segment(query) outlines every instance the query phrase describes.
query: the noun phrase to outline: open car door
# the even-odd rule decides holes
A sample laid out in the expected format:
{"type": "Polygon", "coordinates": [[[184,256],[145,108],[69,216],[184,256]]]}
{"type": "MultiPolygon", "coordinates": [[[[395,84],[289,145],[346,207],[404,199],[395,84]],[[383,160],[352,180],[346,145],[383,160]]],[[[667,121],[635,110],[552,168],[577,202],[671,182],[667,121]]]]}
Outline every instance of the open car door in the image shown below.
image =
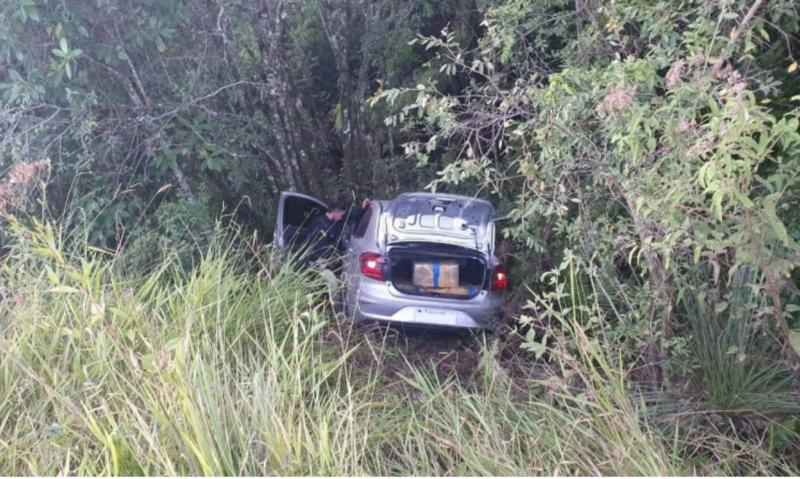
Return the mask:
{"type": "Polygon", "coordinates": [[[277,218],[273,241],[273,245],[278,249],[282,249],[291,244],[302,244],[307,239],[309,226],[312,219],[317,216],[325,213],[327,205],[320,200],[305,194],[294,192],[282,192],[278,202],[277,218]]]}

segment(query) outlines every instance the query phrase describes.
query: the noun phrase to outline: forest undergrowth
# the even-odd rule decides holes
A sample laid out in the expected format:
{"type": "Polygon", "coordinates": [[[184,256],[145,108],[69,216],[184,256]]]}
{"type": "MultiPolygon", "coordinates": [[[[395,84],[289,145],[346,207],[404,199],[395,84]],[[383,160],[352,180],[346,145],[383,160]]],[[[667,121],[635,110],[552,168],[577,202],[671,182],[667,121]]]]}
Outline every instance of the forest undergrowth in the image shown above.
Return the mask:
{"type": "Polygon", "coordinates": [[[0,474],[315,475],[708,474],[797,475],[800,471],[800,61],[800,4],[794,0],[614,0],[326,0],[88,1],[8,0],[0,3],[0,384],[0,474]],[[490,200],[497,210],[495,255],[510,273],[502,317],[489,333],[451,337],[354,324],[334,311],[325,277],[273,252],[270,247],[283,191],[299,191],[329,202],[389,199],[409,190],[452,193],[490,200]]]}
{"type": "Polygon", "coordinates": [[[0,300],[0,474],[182,475],[403,474],[441,475],[614,474],[797,474],[796,433],[776,416],[770,418],[705,409],[677,385],[644,392],[632,382],[630,373],[583,332],[579,316],[567,317],[559,330],[578,347],[557,340],[540,359],[516,347],[501,327],[486,335],[429,338],[373,327],[357,327],[332,313],[324,281],[312,272],[302,272],[251,237],[242,236],[231,228],[218,228],[209,246],[185,263],[176,250],[150,261],[147,268],[129,268],[125,255],[89,246],[74,233],[37,221],[31,228],[13,223],[13,239],[1,267],[3,282],[0,300]]]}

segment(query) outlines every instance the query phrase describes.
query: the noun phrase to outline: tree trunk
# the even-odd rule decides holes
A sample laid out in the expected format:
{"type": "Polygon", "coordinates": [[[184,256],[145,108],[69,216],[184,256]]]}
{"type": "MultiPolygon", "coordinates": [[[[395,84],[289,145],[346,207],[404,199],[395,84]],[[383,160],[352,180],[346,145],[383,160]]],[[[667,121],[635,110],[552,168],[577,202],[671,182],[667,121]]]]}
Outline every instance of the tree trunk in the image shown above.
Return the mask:
{"type": "Polygon", "coordinates": [[[307,129],[301,114],[297,110],[296,95],[291,87],[288,76],[290,72],[289,63],[285,57],[284,32],[285,28],[284,21],[285,13],[280,2],[273,0],[263,0],[262,5],[262,18],[259,44],[262,54],[262,62],[267,91],[269,113],[273,123],[271,127],[274,135],[278,157],[285,172],[290,188],[314,192],[314,185],[309,180],[311,171],[319,164],[313,154],[314,139],[307,137],[305,133],[307,129]]]}
{"type": "Polygon", "coordinates": [[[177,181],[180,188],[184,194],[187,200],[190,204],[194,205],[196,202],[195,198],[187,180],[182,170],[178,164],[176,160],[172,165],[171,169],[177,181]]]}

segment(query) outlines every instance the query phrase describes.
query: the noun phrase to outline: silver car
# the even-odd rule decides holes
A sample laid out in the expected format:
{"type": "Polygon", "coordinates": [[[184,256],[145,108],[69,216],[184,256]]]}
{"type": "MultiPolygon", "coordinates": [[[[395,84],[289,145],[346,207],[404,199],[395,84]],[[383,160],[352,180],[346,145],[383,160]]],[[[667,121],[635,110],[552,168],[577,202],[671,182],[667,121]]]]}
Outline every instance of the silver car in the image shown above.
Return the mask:
{"type": "MultiPolygon", "coordinates": [[[[362,218],[345,239],[346,251],[343,268],[344,293],[343,300],[344,312],[358,321],[368,320],[431,327],[468,328],[481,329],[489,327],[502,304],[502,294],[508,284],[507,273],[494,254],[495,224],[495,210],[488,201],[450,194],[408,193],[389,201],[372,201],[362,218]],[[445,276],[448,284],[437,284],[445,276]]],[[[312,197],[292,192],[283,192],[279,201],[278,220],[274,242],[279,248],[287,245],[293,236],[302,235],[303,227],[313,215],[325,213],[325,203],[312,197]]]]}

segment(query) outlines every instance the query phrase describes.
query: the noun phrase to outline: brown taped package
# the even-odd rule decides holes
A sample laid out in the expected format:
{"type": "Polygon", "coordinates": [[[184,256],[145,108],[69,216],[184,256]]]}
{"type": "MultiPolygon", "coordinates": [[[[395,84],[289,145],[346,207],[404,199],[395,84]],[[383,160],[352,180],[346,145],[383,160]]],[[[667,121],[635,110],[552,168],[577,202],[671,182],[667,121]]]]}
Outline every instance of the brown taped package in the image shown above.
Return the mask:
{"type": "Polygon", "coordinates": [[[438,281],[438,285],[434,283],[434,261],[414,262],[413,269],[413,277],[412,282],[414,286],[431,288],[435,287],[442,288],[453,288],[459,286],[459,266],[457,262],[453,261],[442,260],[437,262],[439,266],[438,281]]]}
{"type": "Polygon", "coordinates": [[[434,293],[450,295],[459,296],[470,296],[471,294],[470,288],[459,286],[454,287],[435,288],[431,287],[420,287],[420,290],[427,293],[434,293]]]}

